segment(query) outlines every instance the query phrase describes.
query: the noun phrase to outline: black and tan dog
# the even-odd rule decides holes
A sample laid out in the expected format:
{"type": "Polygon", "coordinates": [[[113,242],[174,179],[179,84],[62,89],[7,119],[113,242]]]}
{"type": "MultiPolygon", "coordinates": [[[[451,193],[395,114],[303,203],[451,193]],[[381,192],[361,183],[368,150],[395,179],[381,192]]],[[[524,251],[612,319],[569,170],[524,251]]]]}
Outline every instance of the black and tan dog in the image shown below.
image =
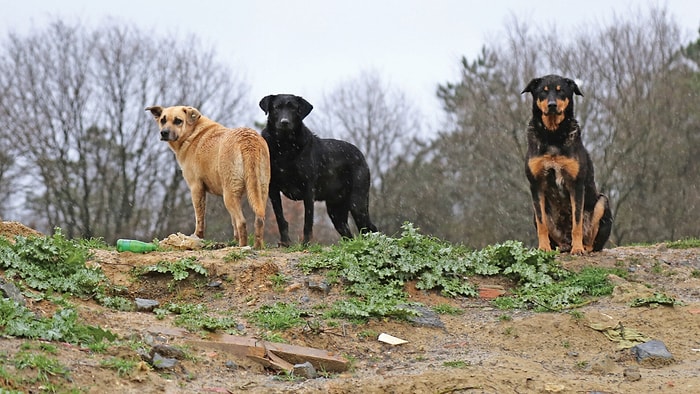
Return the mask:
{"type": "Polygon", "coordinates": [[[226,208],[230,214],[236,237],[239,246],[247,246],[247,235],[246,220],[242,210],[241,200],[243,195],[247,193],[248,201],[255,215],[255,230],[254,247],[261,250],[264,246],[263,242],[265,213],[270,177],[270,165],[269,152],[265,140],[255,130],[245,127],[229,129],[204,116],[195,108],[188,106],[177,106],[165,108],[161,106],[152,106],[146,108],[153,116],[159,128],[161,141],[166,141],[174,153],[190,191],[196,219],[194,235],[203,239],[205,227],[206,193],[222,196],[226,208]]]}
{"type": "Polygon", "coordinates": [[[601,250],[607,241],[612,227],[612,217],[607,196],[599,193],[595,185],[593,164],[581,139],[581,129],[574,115],[573,94],[583,96],[574,80],[555,75],[532,79],[521,93],[531,92],[533,98],[532,117],[529,123],[527,136],[528,144],[526,174],[529,181],[533,202],[539,249],[548,251],[557,248],[561,251],[576,254],[601,250]]]}
{"type": "Polygon", "coordinates": [[[348,226],[348,215],[351,214],[360,232],[376,232],[377,228],[370,220],[369,207],[370,171],[364,156],[356,146],[346,141],[319,138],[304,125],[303,120],[312,110],[312,105],[300,96],[285,94],[269,95],[261,99],[259,106],[267,115],[267,123],[262,135],[269,145],[272,175],[270,183],[269,194],[280,232],[280,244],[284,246],[289,245],[288,223],[284,218],[280,192],[292,200],[303,200],[305,214],[303,232],[303,244],[311,241],[314,213],[314,201],[325,201],[328,213],[335,228],[342,237],[351,238],[352,234],[348,226]]]}

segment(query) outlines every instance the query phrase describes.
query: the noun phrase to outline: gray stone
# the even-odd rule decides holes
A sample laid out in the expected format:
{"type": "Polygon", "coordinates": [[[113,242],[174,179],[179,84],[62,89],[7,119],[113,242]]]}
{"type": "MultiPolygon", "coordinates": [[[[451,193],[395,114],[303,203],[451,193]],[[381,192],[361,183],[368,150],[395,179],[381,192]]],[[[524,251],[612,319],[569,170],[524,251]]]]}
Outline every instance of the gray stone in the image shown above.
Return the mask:
{"type": "Polygon", "coordinates": [[[226,368],[227,368],[231,370],[236,370],[238,369],[238,365],[235,362],[228,360],[225,363],[226,368]]]}
{"type": "Polygon", "coordinates": [[[436,312],[429,308],[421,305],[413,306],[415,305],[401,305],[401,307],[415,311],[417,314],[417,316],[411,316],[407,319],[412,323],[419,326],[438,328],[444,329],[445,327],[439,316],[436,312]]]}
{"type": "Polygon", "coordinates": [[[631,350],[633,355],[635,355],[638,362],[648,366],[661,366],[669,364],[674,360],[673,356],[666,347],[664,343],[658,340],[652,340],[642,344],[634,346],[631,350]]]}
{"type": "Polygon", "coordinates": [[[173,369],[177,364],[177,360],[173,358],[167,358],[162,356],[158,353],[154,353],[152,358],[151,365],[156,369],[173,369]]]}
{"type": "Polygon", "coordinates": [[[185,352],[175,347],[168,345],[161,344],[157,344],[151,349],[150,354],[154,358],[156,353],[164,357],[172,358],[181,360],[186,358],[185,352]]]}
{"type": "Polygon", "coordinates": [[[135,298],[135,302],[137,311],[148,312],[152,311],[155,307],[159,306],[159,302],[155,300],[146,299],[140,298],[135,298]]]}
{"type": "Polygon", "coordinates": [[[3,278],[0,278],[0,292],[3,297],[10,299],[18,303],[19,305],[24,306],[26,305],[26,301],[24,297],[16,286],[11,282],[7,281],[3,278]]]}
{"type": "Polygon", "coordinates": [[[306,362],[302,364],[295,364],[293,368],[293,372],[294,376],[298,376],[303,377],[309,379],[313,379],[318,376],[317,372],[313,365],[309,362],[306,362]]]}

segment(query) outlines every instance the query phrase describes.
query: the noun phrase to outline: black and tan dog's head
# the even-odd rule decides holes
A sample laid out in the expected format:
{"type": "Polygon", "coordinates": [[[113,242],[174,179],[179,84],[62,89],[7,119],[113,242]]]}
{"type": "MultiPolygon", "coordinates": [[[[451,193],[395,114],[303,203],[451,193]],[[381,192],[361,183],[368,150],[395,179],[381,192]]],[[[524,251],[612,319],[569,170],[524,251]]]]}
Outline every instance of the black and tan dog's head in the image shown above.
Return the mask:
{"type": "Polygon", "coordinates": [[[191,130],[201,116],[200,112],[195,108],[187,106],[175,106],[165,108],[161,106],[146,107],[145,111],[150,111],[159,127],[160,133],[160,139],[163,141],[174,142],[191,130]]]}
{"type": "Polygon", "coordinates": [[[268,129],[272,129],[280,131],[285,131],[298,130],[302,125],[302,120],[312,111],[313,106],[302,97],[289,94],[279,94],[277,95],[269,95],[262,98],[259,104],[261,109],[268,115],[268,129]]]}
{"type": "Polygon", "coordinates": [[[556,131],[561,123],[566,119],[572,119],[574,116],[574,109],[573,98],[574,94],[583,96],[577,84],[571,79],[555,75],[548,75],[546,76],[532,79],[521,93],[531,92],[533,99],[533,117],[540,117],[545,128],[550,131],[556,131]]]}

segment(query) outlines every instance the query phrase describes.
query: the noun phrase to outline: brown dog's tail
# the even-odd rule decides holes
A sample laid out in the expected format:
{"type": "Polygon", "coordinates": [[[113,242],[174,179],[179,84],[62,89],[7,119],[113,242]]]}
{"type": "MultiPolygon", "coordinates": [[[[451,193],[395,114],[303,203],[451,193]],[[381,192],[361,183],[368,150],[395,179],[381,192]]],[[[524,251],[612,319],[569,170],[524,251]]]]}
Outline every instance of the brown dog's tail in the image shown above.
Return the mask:
{"type": "Polygon", "coordinates": [[[265,214],[271,175],[270,160],[269,150],[266,141],[255,130],[250,130],[252,134],[246,138],[242,149],[245,151],[243,155],[245,180],[248,201],[255,215],[255,248],[260,250],[263,246],[263,241],[265,214]]]}

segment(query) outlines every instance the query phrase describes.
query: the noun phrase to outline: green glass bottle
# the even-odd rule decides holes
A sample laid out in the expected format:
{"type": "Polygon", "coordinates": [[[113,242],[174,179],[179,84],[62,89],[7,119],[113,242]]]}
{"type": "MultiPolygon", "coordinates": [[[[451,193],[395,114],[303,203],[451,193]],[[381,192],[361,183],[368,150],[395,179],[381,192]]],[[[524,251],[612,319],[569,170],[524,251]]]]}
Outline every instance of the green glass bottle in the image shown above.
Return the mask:
{"type": "Polygon", "coordinates": [[[149,243],[136,240],[118,239],[116,245],[117,251],[122,252],[127,251],[137,253],[145,253],[153,251],[157,249],[157,245],[153,243],[149,243]]]}

